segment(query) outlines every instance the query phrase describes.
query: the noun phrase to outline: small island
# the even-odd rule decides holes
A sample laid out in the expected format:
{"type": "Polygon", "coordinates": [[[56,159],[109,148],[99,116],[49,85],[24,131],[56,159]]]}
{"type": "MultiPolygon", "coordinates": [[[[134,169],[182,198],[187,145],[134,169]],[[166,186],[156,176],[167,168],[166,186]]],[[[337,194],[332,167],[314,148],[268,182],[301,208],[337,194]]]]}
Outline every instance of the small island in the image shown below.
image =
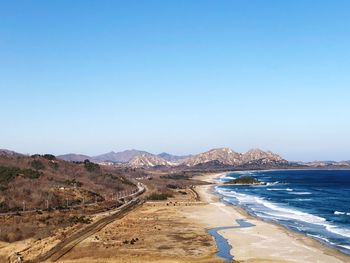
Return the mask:
{"type": "Polygon", "coordinates": [[[261,182],[260,182],[255,178],[247,176],[243,176],[229,181],[224,183],[224,184],[229,185],[265,185],[265,183],[261,182]]]}

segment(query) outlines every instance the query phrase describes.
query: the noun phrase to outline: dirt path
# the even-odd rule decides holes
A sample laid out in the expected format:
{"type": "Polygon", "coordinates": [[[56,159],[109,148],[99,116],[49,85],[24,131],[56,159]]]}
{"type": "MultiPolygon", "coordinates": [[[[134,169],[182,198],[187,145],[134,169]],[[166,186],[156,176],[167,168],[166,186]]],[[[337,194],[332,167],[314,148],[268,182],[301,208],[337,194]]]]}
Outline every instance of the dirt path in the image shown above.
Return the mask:
{"type": "Polygon", "coordinates": [[[132,198],[131,200],[120,207],[110,215],[105,217],[90,225],[81,231],[76,233],[64,240],[59,243],[51,249],[45,253],[33,260],[28,260],[27,263],[32,263],[43,262],[49,260],[53,262],[58,260],[67,253],[78,244],[87,238],[96,233],[112,222],[125,216],[129,212],[138,206],[142,203],[138,197],[140,195],[144,193],[146,189],[144,185],[138,182],[138,192],[134,193],[127,197],[132,198]]]}
{"type": "Polygon", "coordinates": [[[74,247],[85,239],[99,231],[107,225],[114,221],[123,217],[129,212],[142,203],[139,199],[134,199],[127,204],[123,207],[113,214],[98,221],[92,224],[83,230],[74,234],[70,237],[66,239],[50,250],[36,259],[28,262],[34,263],[46,261],[49,260],[55,262],[68,252],[74,247]]]}
{"type": "Polygon", "coordinates": [[[147,201],[142,205],[133,210],[120,220],[116,220],[95,234],[86,239],[75,247],[60,259],[59,262],[66,263],[150,263],[221,263],[223,260],[215,256],[216,250],[215,241],[202,226],[184,216],[183,209],[191,207],[203,206],[206,204],[194,200],[189,189],[186,189],[187,195],[180,194],[165,201],[147,201]]]}

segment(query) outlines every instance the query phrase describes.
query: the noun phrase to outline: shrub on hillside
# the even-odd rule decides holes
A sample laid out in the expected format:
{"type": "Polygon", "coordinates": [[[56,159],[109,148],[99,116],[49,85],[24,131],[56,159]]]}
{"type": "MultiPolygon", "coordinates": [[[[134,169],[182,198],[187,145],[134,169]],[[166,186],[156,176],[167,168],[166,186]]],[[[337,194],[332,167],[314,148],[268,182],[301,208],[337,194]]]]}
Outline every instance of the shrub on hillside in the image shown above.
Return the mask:
{"type": "Polygon", "coordinates": [[[172,195],[167,193],[152,193],[148,198],[148,200],[156,200],[154,201],[162,200],[166,200],[170,197],[172,197],[172,195]]]}
{"type": "Polygon", "coordinates": [[[73,216],[68,219],[68,221],[69,223],[74,224],[79,224],[77,223],[85,224],[89,224],[93,221],[91,219],[84,216],[73,216]]]}
{"type": "Polygon", "coordinates": [[[160,176],[161,179],[166,179],[181,180],[187,180],[191,177],[185,175],[179,174],[170,174],[172,175],[168,175],[160,176]]]}
{"type": "Polygon", "coordinates": [[[84,162],[84,166],[87,171],[91,172],[95,172],[100,170],[100,166],[99,165],[89,161],[90,160],[85,160],[84,162]]]}
{"type": "Polygon", "coordinates": [[[54,155],[50,154],[44,154],[42,157],[48,160],[55,160],[56,158],[54,155]]]}
{"type": "Polygon", "coordinates": [[[8,206],[5,202],[1,202],[0,205],[0,212],[8,212],[9,211],[9,207],[8,206]]]}
{"type": "Polygon", "coordinates": [[[7,167],[0,166],[0,184],[6,184],[13,180],[17,175],[20,169],[17,168],[7,167]]]}
{"type": "Polygon", "coordinates": [[[24,170],[20,170],[18,174],[19,175],[23,176],[23,177],[31,179],[35,179],[39,178],[42,174],[43,173],[30,169],[22,169],[24,170]]]}
{"type": "Polygon", "coordinates": [[[172,184],[167,184],[167,188],[174,189],[180,188],[176,185],[172,184]]]}
{"type": "Polygon", "coordinates": [[[65,179],[64,184],[75,187],[80,187],[84,184],[83,183],[78,181],[75,179],[71,180],[66,180],[65,179]]]}
{"type": "Polygon", "coordinates": [[[56,162],[50,162],[50,166],[55,170],[58,170],[59,166],[60,165],[56,162]]]}
{"type": "Polygon", "coordinates": [[[31,166],[36,170],[41,170],[45,168],[44,164],[39,160],[34,160],[31,162],[31,166]]]}
{"type": "Polygon", "coordinates": [[[89,198],[93,199],[95,201],[100,202],[105,200],[101,195],[95,192],[89,191],[87,191],[88,197],[89,198]]]}
{"type": "Polygon", "coordinates": [[[8,167],[0,166],[0,186],[1,184],[3,189],[5,184],[6,186],[10,181],[14,180],[16,176],[22,176],[26,178],[33,179],[39,178],[39,177],[43,174],[39,172],[31,169],[21,169],[12,167],[8,167]]]}

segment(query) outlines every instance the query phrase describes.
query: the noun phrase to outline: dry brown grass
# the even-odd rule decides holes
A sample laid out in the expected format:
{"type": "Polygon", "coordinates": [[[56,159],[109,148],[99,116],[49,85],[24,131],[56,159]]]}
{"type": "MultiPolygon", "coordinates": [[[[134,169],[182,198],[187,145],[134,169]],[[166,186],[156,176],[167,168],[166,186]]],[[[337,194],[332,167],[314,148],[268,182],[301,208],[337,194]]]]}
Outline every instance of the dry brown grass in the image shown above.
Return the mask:
{"type": "Polygon", "coordinates": [[[93,236],[87,239],[73,249],[60,260],[60,262],[75,263],[85,262],[89,263],[102,262],[197,262],[223,262],[215,256],[215,244],[212,238],[201,226],[186,218],[181,211],[184,206],[195,205],[201,205],[201,203],[193,200],[192,195],[187,188],[188,195],[175,194],[175,197],[166,201],[148,202],[122,219],[114,222],[93,236]],[[132,244],[130,241],[137,240],[132,244]]]}

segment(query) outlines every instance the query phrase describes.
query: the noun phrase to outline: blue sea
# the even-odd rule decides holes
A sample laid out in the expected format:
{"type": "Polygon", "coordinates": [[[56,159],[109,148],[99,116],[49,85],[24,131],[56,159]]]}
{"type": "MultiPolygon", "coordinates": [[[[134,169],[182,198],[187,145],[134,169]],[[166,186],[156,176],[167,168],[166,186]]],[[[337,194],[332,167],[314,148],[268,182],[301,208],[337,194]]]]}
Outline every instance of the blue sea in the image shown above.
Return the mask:
{"type": "Polygon", "coordinates": [[[243,207],[249,213],[263,219],[281,224],[290,229],[301,232],[328,245],[332,246],[345,253],[350,255],[350,170],[276,170],[274,171],[250,171],[229,173],[218,180],[225,181],[243,176],[249,176],[254,177],[260,181],[266,183],[266,185],[249,186],[240,186],[226,185],[216,187],[216,191],[222,197],[225,202],[243,207]]]}

